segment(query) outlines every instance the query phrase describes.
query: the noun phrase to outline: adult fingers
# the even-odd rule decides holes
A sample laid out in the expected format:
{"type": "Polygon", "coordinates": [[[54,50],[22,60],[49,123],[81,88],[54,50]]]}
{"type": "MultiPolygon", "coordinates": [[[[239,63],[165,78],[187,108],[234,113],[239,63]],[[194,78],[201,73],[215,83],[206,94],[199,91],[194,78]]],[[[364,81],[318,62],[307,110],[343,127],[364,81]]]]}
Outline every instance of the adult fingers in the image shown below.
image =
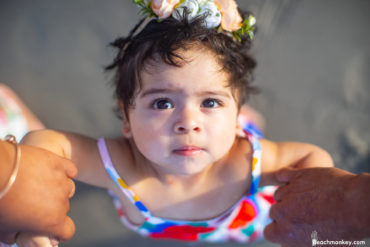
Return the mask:
{"type": "Polygon", "coordinates": [[[277,202],[271,206],[269,213],[270,218],[275,221],[281,221],[279,220],[284,219],[284,209],[281,205],[281,202],[277,202]]]}
{"type": "Polygon", "coordinates": [[[272,204],[269,213],[269,217],[273,220],[281,224],[284,223],[290,222],[293,216],[296,216],[296,213],[290,203],[292,202],[289,200],[283,200],[283,201],[272,204]]]}
{"type": "Polygon", "coordinates": [[[68,216],[64,219],[66,220],[61,224],[53,228],[50,233],[53,238],[59,241],[64,241],[68,240],[73,237],[73,236],[75,232],[75,225],[72,219],[68,216]]]}
{"type": "Polygon", "coordinates": [[[70,189],[69,197],[67,198],[72,198],[74,196],[76,187],[75,188],[75,184],[73,180],[70,180],[71,186],[71,191],[70,189]]]}
{"type": "Polygon", "coordinates": [[[63,189],[63,195],[66,196],[62,198],[65,199],[69,199],[73,197],[75,193],[75,189],[76,189],[75,183],[72,178],[66,177],[63,174],[64,178],[63,176],[61,183],[62,181],[62,186],[59,187],[62,189],[63,189]]]}
{"type": "Polygon", "coordinates": [[[297,242],[294,238],[294,237],[293,233],[289,231],[289,227],[287,228],[286,224],[282,223],[281,224],[277,221],[273,221],[265,227],[264,232],[264,237],[268,240],[275,243],[278,243],[283,247],[304,246],[300,244],[301,240],[298,241],[298,244],[297,242]]]}
{"type": "Polygon", "coordinates": [[[78,172],[76,165],[70,160],[66,159],[63,159],[64,165],[65,170],[68,177],[73,178],[77,176],[78,172]]]}
{"type": "Polygon", "coordinates": [[[281,238],[282,234],[281,233],[281,229],[279,225],[278,225],[276,221],[273,221],[265,227],[264,232],[264,237],[268,240],[275,243],[281,243],[281,238]]]}
{"type": "Polygon", "coordinates": [[[17,233],[16,232],[4,233],[0,232],[0,242],[2,242],[8,244],[14,244],[16,240],[17,233]]]}
{"type": "Polygon", "coordinates": [[[293,179],[299,175],[302,169],[288,168],[283,168],[281,169],[275,173],[276,178],[279,182],[286,183],[290,182],[293,179]]]}
{"type": "Polygon", "coordinates": [[[279,186],[277,190],[275,191],[274,196],[275,201],[279,202],[279,201],[283,200],[284,197],[289,193],[290,187],[289,185],[282,185],[284,186],[279,186]]]}

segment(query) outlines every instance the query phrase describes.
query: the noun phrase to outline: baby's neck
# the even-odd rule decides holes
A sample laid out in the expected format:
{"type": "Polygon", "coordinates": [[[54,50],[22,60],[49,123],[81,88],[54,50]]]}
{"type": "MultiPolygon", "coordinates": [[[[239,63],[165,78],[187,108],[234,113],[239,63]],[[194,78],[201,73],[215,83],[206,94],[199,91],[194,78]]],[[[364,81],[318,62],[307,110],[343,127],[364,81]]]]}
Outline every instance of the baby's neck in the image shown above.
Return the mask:
{"type": "Polygon", "coordinates": [[[213,164],[211,164],[205,169],[198,173],[189,175],[175,174],[168,174],[170,173],[163,172],[156,170],[156,174],[158,179],[166,186],[170,189],[171,189],[190,192],[189,190],[197,190],[202,188],[208,183],[207,178],[212,178],[211,174],[213,171],[213,164]]]}

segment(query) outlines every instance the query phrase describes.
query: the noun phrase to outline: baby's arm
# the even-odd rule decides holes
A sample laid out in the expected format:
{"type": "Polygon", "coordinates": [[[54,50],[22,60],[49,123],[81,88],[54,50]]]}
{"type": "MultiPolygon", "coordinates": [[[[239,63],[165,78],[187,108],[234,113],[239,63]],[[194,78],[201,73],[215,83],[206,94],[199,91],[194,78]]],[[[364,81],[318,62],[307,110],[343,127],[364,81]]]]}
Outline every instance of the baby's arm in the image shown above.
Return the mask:
{"type": "Polygon", "coordinates": [[[333,167],[333,161],[330,155],[324,150],[314,145],[306,143],[292,142],[280,142],[276,143],[263,139],[261,142],[263,155],[262,156],[261,164],[262,170],[261,181],[261,185],[278,184],[278,182],[275,177],[275,172],[284,167],[298,168],[321,167],[333,167]]]}

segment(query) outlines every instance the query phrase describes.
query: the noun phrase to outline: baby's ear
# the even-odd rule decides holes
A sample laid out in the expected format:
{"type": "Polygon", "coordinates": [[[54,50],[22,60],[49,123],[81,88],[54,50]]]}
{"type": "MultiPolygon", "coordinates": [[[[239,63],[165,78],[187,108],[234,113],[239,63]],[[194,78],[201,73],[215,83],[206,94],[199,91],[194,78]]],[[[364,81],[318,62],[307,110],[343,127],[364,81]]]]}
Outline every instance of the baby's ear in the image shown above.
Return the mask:
{"type": "Polygon", "coordinates": [[[128,117],[126,115],[124,108],[124,106],[121,100],[117,100],[119,101],[117,103],[119,108],[120,114],[122,118],[122,126],[121,131],[124,137],[127,138],[131,138],[132,136],[130,124],[128,117]]]}

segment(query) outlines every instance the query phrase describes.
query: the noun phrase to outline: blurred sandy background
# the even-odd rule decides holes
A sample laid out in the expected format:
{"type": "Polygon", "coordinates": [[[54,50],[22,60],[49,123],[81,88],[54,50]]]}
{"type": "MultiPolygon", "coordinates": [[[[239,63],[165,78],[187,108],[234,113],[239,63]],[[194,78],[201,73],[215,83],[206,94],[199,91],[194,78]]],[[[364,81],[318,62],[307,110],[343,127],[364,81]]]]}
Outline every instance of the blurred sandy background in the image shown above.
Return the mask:
{"type": "MultiPolygon", "coordinates": [[[[253,50],[258,62],[255,84],[261,88],[261,94],[252,97],[250,103],[264,115],[267,123],[265,134],[268,138],[276,141],[291,140],[310,142],[327,149],[334,157],[336,166],[356,173],[370,170],[370,0],[269,0],[238,0],[239,6],[255,12],[259,29],[253,50]]],[[[112,136],[120,134],[120,124],[113,114],[112,90],[108,84],[110,76],[104,74],[103,67],[110,62],[114,54],[107,44],[119,36],[127,33],[139,18],[138,9],[128,0],[108,0],[104,1],[90,0],[32,0],[0,0],[0,81],[12,87],[48,127],[78,132],[94,136],[112,136]]],[[[187,246],[188,244],[164,241],[152,241],[136,236],[121,225],[109,197],[104,191],[77,183],[77,193],[72,202],[71,216],[76,222],[77,229],[75,238],[59,246],[187,246]]],[[[276,246],[265,241],[251,246],[276,246]]],[[[210,246],[231,246],[230,243],[210,246]]]]}

